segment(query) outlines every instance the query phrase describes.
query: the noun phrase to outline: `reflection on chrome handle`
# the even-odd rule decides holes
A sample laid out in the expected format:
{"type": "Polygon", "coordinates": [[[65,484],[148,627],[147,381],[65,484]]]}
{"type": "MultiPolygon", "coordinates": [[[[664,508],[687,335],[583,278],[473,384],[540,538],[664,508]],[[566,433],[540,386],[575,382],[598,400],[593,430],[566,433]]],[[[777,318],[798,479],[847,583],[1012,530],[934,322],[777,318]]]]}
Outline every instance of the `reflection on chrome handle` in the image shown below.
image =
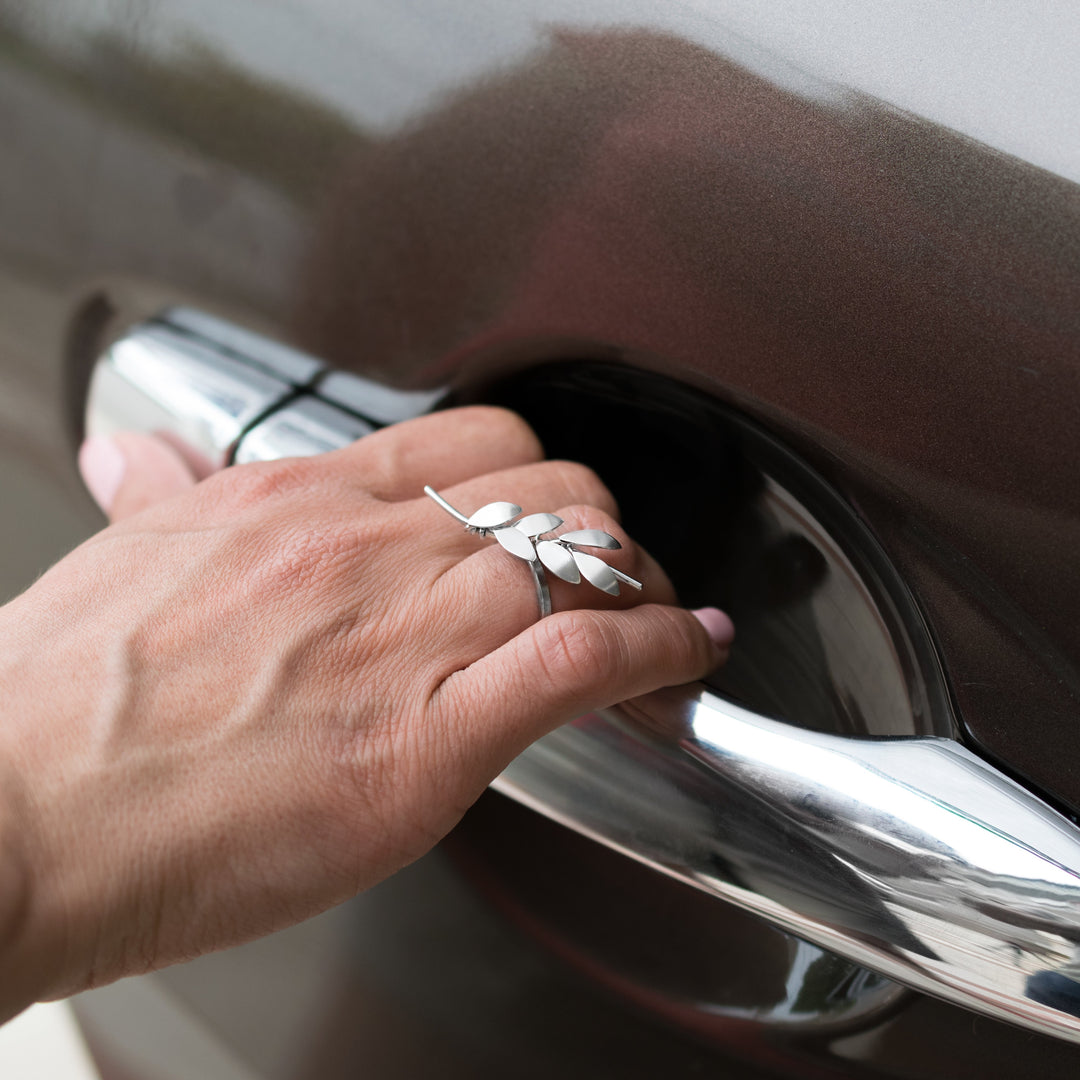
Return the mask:
{"type": "Polygon", "coordinates": [[[1080,1042],[1080,829],[956,742],[932,738],[861,739],[807,731],[750,712],[698,685],[657,692],[633,704],[582,718],[545,738],[515,760],[495,783],[496,789],[576,830],[685,882],[750,910],[797,935],[910,986],[974,1010],[1070,1041],[1080,1042]]]}
{"type": "Polygon", "coordinates": [[[200,477],[231,464],[316,454],[344,447],[378,427],[427,413],[445,396],[445,390],[409,391],[392,388],[347,372],[329,371],[317,358],[190,307],[174,307],[133,328],[111,344],[95,363],[86,406],[85,430],[88,435],[108,435],[120,430],[151,432],[173,444],[200,477]]]}

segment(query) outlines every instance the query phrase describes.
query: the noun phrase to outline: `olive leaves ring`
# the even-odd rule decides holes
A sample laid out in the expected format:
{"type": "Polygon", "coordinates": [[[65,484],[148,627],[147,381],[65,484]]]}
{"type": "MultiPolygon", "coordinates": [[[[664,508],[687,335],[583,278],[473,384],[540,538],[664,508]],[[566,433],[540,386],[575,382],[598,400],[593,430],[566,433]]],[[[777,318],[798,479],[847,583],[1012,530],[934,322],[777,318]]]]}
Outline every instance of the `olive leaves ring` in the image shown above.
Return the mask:
{"type": "Polygon", "coordinates": [[[562,519],[551,513],[535,513],[523,516],[521,507],[509,502],[493,502],[482,507],[469,517],[451,505],[429,486],[424,486],[424,492],[469,531],[482,537],[491,536],[510,554],[528,563],[533,574],[541,618],[551,614],[552,608],[545,570],[572,584],[579,584],[583,578],[597,588],[613,596],[620,595],[620,582],[638,590],[642,589],[642,583],[610,566],[597,556],[581,550],[582,547],[613,550],[621,548],[619,541],[603,530],[590,529],[570,531],[548,539],[540,539],[564,524],[562,519]]]}

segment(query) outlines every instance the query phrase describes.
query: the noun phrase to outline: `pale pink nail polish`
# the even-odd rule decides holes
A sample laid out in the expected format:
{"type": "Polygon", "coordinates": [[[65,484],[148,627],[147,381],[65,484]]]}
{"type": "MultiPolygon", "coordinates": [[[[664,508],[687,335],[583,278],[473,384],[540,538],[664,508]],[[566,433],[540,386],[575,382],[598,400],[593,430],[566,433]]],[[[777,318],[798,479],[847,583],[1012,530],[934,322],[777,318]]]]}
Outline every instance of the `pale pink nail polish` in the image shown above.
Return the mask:
{"type": "Polygon", "coordinates": [[[706,607],[691,612],[704,627],[710,638],[719,649],[726,652],[730,647],[735,635],[734,624],[728,615],[716,607],[706,607]]]}
{"type": "Polygon", "coordinates": [[[83,444],[79,451],[78,462],[82,477],[93,498],[105,512],[109,511],[126,471],[126,460],[122,452],[112,439],[100,436],[91,436],[83,444]]]}

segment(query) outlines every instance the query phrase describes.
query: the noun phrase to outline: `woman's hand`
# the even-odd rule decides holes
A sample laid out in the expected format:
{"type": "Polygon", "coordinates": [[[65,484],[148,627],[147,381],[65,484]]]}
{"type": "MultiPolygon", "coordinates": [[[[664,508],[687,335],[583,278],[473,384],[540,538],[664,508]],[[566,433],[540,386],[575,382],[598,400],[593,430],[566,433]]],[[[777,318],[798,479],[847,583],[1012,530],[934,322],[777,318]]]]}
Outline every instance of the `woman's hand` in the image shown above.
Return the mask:
{"type": "Polygon", "coordinates": [[[366,888],[430,849],[509,761],[535,739],[580,713],[657,688],[698,678],[723,661],[732,631],[724,615],[681,611],[662,570],[620,530],[612,497],[588,468],[543,460],[536,437],[520,418],[500,410],[476,408],[440,413],[380,431],[333,455],[232,468],[196,484],[167,446],[135,435],[87,448],[83,469],[116,522],[67,557],[0,613],[4,721],[0,730],[0,841],[5,867],[0,883],[1,1016],[41,997],[58,996],[255,937],[314,914],[366,888]],[[490,500],[512,500],[528,511],[553,510],[572,528],[604,528],[624,543],[604,559],[645,583],[644,593],[614,599],[588,586],[551,581],[555,614],[540,621],[530,571],[496,544],[466,532],[421,492],[427,482],[468,514],[490,500]]]}

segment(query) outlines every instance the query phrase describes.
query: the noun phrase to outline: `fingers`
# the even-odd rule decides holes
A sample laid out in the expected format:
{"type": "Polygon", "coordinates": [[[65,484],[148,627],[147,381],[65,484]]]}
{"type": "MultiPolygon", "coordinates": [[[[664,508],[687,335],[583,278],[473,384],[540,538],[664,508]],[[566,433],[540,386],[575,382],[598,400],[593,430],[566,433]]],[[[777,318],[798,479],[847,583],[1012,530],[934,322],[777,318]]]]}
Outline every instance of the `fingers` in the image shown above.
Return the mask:
{"type": "Polygon", "coordinates": [[[480,475],[540,461],[543,456],[542,446],[530,427],[516,414],[495,407],[467,407],[440,412],[384,428],[327,458],[347,461],[363,487],[384,501],[402,501],[420,496],[425,483],[439,490],[480,475]]]}
{"type": "Polygon", "coordinates": [[[586,466],[570,461],[544,461],[472,477],[455,485],[440,489],[440,495],[468,517],[487,502],[506,501],[521,506],[524,513],[553,512],[553,507],[585,504],[595,507],[613,519],[618,519],[618,507],[613,497],[596,473],[586,466]]]}
{"type": "Polygon", "coordinates": [[[85,441],[79,451],[78,463],[84,482],[97,503],[114,523],[195,486],[195,477],[178,453],[162,441],[153,436],[123,431],[111,437],[92,436],[85,441]]]}
{"type": "MultiPolygon", "coordinates": [[[[669,604],[676,599],[665,574],[650,557],[630,541],[617,522],[617,506],[609,491],[591,469],[571,461],[541,462],[475,478],[445,490],[447,501],[468,515],[487,503],[506,500],[521,506],[525,513],[553,512],[563,520],[556,533],[592,528],[611,533],[621,545],[619,550],[588,549],[583,552],[648,585],[648,593],[643,596],[624,583],[617,598],[604,593],[585,580],[573,585],[549,570],[544,572],[555,611],[584,607],[628,606],[646,599],[669,604]]],[[[509,553],[491,536],[481,538],[456,526],[440,544],[439,561],[441,568],[431,590],[434,610],[453,616],[454,633],[439,654],[436,675],[440,678],[496,648],[536,621],[539,616],[538,598],[532,572],[525,561],[509,553]]]]}
{"type": "MultiPolygon", "coordinates": [[[[449,568],[437,582],[432,594],[438,611],[457,612],[455,635],[444,657],[442,674],[448,674],[510,639],[538,620],[538,601],[532,574],[526,562],[509,554],[497,543],[465,534],[477,550],[449,568]]],[[[622,546],[616,550],[581,546],[578,550],[643,583],[641,592],[622,582],[617,597],[603,591],[583,577],[576,584],[561,579],[551,571],[545,571],[554,612],[585,607],[619,609],[645,602],[675,604],[676,595],[663,569],[642,549],[634,543],[609,514],[591,506],[577,505],[555,510],[564,523],[554,531],[558,534],[591,528],[611,534],[622,546]]]]}
{"type": "Polygon", "coordinates": [[[696,614],[670,606],[644,605],[623,611],[578,610],[556,614],[535,623],[500,648],[446,679],[431,700],[444,723],[469,726],[470,745],[488,747],[492,759],[483,763],[494,774],[536,738],[578,715],[664,687],[700,679],[725,661],[734,633],[729,619],[714,608],[696,614]]]}
{"type": "MultiPolygon", "coordinates": [[[[386,428],[322,459],[331,467],[344,465],[364,489],[382,500],[395,501],[417,498],[426,483],[445,488],[481,474],[541,461],[544,450],[525,420],[506,410],[488,407],[471,407],[440,412],[386,428]]],[[[90,437],[80,451],[79,462],[85,483],[96,501],[114,522],[189,488],[196,480],[182,458],[160,439],[124,431],[109,438],[90,437]]]]}
{"type": "MultiPolygon", "coordinates": [[[[522,507],[524,513],[553,512],[555,507],[576,504],[590,504],[607,515],[608,520],[617,520],[617,507],[613,498],[596,474],[587,467],[573,462],[545,461],[472,478],[464,483],[443,488],[438,494],[467,517],[488,503],[506,501],[522,507]]],[[[434,535],[440,538],[436,572],[440,576],[471,555],[487,550],[492,544],[490,537],[482,538],[463,529],[426,497],[420,500],[434,535]]]]}

